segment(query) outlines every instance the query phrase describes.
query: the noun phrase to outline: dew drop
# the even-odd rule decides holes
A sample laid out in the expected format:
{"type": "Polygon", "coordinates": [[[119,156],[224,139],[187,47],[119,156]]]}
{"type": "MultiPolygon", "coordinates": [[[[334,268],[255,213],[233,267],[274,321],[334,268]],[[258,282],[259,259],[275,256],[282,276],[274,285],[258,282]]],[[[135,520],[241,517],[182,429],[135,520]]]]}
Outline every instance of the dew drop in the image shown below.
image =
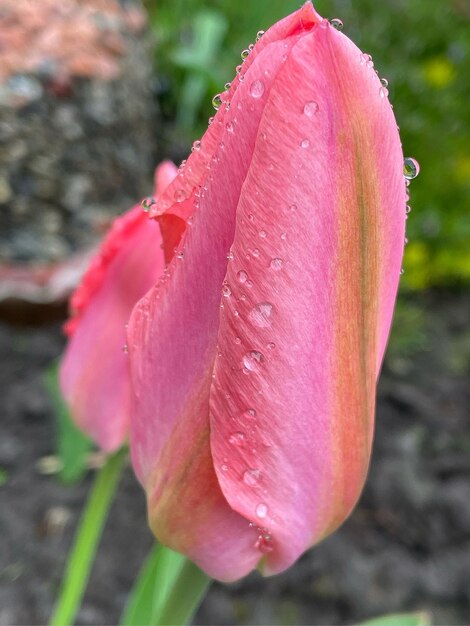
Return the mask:
{"type": "Polygon", "coordinates": [[[250,371],[256,371],[264,360],[264,358],[261,352],[254,350],[246,353],[242,359],[244,368],[250,371]]]}
{"type": "Polygon", "coordinates": [[[245,417],[249,419],[253,419],[256,417],[257,413],[255,409],[251,408],[248,408],[243,415],[245,417]]]}
{"type": "Polygon", "coordinates": [[[264,533],[260,534],[255,544],[255,548],[257,548],[261,553],[265,554],[269,553],[273,551],[273,544],[271,535],[266,532],[262,532],[264,533]]]}
{"type": "Polygon", "coordinates": [[[180,250],[182,251],[179,251],[176,255],[179,260],[183,260],[184,258],[184,251],[180,250]]]}
{"type": "Polygon", "coordinates": [[[227,472],[229,469],[228,465],[224,464],[221,466],[221,470],[224,472],[227,472]]]}
{"type": "Polygon", "coordinates": [[[253,98],[261,98],[263,94],[265,89],[264,84],[261,80],[258,79],[254,81],[253,82],[250,87],[250,93],[253,98]]]}
{"type": "Polygon", "coordinates": [[[227,253],[227,257],[225,258],[230,261],[234,259],[234,255],[231,251],[227,253]]]}
{"type": "Polygon", "coordinates": [[[229,122],[227,122],[226,127],[226,129],[228,133],[232,133],[234,132],[234,128],[233,123],[229,122]]]}
{"type": "Polygon", "coordinates": [[[273,342],[271,342],[267,344],[267,348],[271,350],[273,350],[275,347],[275,343],[273,342]]]}
{"type": "Polygon", "coordinates": [[[256,508],[256,514],[258,518],[263,519],[265,518],[268,512],[268,508],[266,504],[263,503],[259,503],[256,508]]]}
{"type": "Polygon", "coordinates": [[[265,31],[263,30],[259,30],[256,35],[256,41],[259,41],[261,38],[265,33],[265,31]]]}
{"type": "Polygon", "coordinates": [[[241,345],[241,338],[237,336],[234,340],[235,344],[239,345],[240,343],[241,345]]]}
{"type": "Polygon", "coordinates": [[[282,232],[280,236],[281,240],[286,240],[287,236],[287,233],[286,232],[282,232]]]}
{"type": "Polygon", "coordinates": [[[330,23],[332,27],[339,31],[342,31],[343,29],[343,21],[337,18],[334,18],[330,20],[330,23]]]}
{"type": "Polygon", "coordinates": [[[257,304],[256,304],[250,312],[248,316],[252,324],[260,328],[269,328],[272,324],[271,318],[273,310],[273,305],[268,302],[262,302],[257,304]]]}
{"type": "Polygon", "coordinates": [[[176,190],[174,194],[174,198],[177,203],[179,203],[183,202],[186,198],[186,194],[184,190],[180,189],[181,190],[176,190]]]}
{"type": "Polygon", "coordinates": [[[241,270],[237,273],[237,278],[240,283],[245,283],[248,277],[248,275],[245,271],[241,270]]]}
{"type": "Polygon", "coordinates": [[[221,94],[217,94],[213,97],[212,102],[212,104],[213,108],[217,111],[220,107],[222,103],[222,99],[221,94]]]}
{"type": "Polygon", "coordinates": [[[201,147],[201,141],[199,140],[197,140],[193,143],[191,151],[199,151],[201,147]]]}
{"type": "Polygon", "coordinates": [[[307,117],[312,117],[317,113],[319,108],[317,103],[314,101],[310,101],[305,104],[303,111],[304,113],[307,117]]]}
{"type": "Polygon", "coordinates": [[[243,61],[249,56],[250,52],[250,50],[248,49],[244,49],[241,53],[241,57],[243,61]]]}
{"type": "Polygon", "coordinates": [[[251,252],[251,253],[254,258],[258,258],[260,254],[260,252],[258,248],[254,248],[251,252]]]}
{"type": "Polygon", "coordinates": [[[278,257],[271,259],[270,266],[270,268],[277,271],[281,269],[283,266],[283,259],[278,257]]]}
{"type": "Polygon", "coordinates": [[[388,87],[388,83],[389,84],[387,79],[385,78],[381,78],[380,81],[382,86],[386,88],[388,87]]]}
{"type": "Polygon", "coordinates": [[[412,211],[410,210],[412,210],[410,205],[408,204],[407,203],[405,211],[407,215],[408,214],[412,211]]]}
{"type": "Polygon", "coordinates": [[[230,287],[228,284],[224,284],[222,288],[222,292],[223,296],[227,298],[230,297],[232,292],[230,287]]]}
{"type": "Polygon", "coordinates": [[[209,116],[208,122],[208,126],[209,126],[213,123],[214,119],[214,118],[212,115],[210,118],[209,116]]]}
{"type": "Polygon", "coordinates": [[[404,176],[406,180],[411,180],[417,177],[420,171],[420,167],[418,161],[410,157],[406,157],[404,160],[404,176]]]}
{"type": "Polygon", "coordinates": [[[141,205],[145,212],[150,210],[152,206],[156,204],[156,201],[154,197],[150,196],[145,198],[141,201],[141,205]]]}
{"type": "Polygon", "coordinates": [[[226,82],[224,86],[224,88],[227,92],[231,87],[231,82],[226,82]]]}
{"type": "Polygon", "coordinates": [[[268,233],[264,230],[260,230],[262,231],[259,231],[259,237],[262,238],[266,238],[267,234],[268,233]]]}
{"type": "Polygon", "coordinates": [[[382,86],[379,90],[379,94],[381,98],[386,98],[389,94],[389,92],[387,88],[382,86]]]}
{"type": "Polygon", "coordinates": [[[242,65],[238,65],[237,67],[236,65],[236,74],[240,74],[240,73],[242,69],[242,65]]]}
{"type": "Polygon", "coordinates": [[[124,354],[128,354],[129,350],[128,349],[128,344],[124,344],[122,348],[122,350],[124,354]]]}
{"type": "Polygon", "coordinates": [[[309,147],[310,146],[310,142],[309,139],[305,138],[300,142],[300,146],[305,149],[309,147]]]}
{"type": "Polygon", "coordinates": [[[250,486],[253,486],[257,484],[259,480],[261,475],[261,471],[258,469],[247,469],[243,474],[243,479],[244,483],[250,486]]]}
{"type": "Polygon", "coordinates": [[[229,438],[229,443],[236,446],[243,446],[245,442],[245,436],[243,432],[239,431],[232,433],[229,438]]]}

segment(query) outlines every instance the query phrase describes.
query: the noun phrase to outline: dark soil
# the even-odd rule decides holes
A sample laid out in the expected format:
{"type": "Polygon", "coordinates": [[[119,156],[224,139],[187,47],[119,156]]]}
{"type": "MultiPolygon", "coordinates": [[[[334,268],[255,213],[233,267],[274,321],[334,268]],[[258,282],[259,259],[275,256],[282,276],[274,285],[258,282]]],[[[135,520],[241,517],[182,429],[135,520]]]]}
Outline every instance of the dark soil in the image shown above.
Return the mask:
{"type": "MultiPolygon", "coordinates": [[[[196,618],[197,624],[349,624],[377,614],[424,609],[432,613],[434,624],[470,624],[470,456],[469,411],[470,331],[468,327],[470,294],[435,294],[422,296],[416,303],[424,313],[423,324],[407,337],[398,331],[380,381],[375,447],[369,480],[358,508],[341,530],[303,557],[297,565],[284,574],[267,580],[255,574],[234,585],[213,585],[196,618]]],[[[64,561],[92,476],[74,487],[61,485],[56,478],[38,473],[37,460],[54,452],[54,433],[51,406],[42,384],[43,371],[60,353],[63,343],[58,326],[29,330],[1,326],[0,347],[3,359],[0,371],[2,410],[0,449],[0,466],[6,473],[6,483],[0,487],[0,565],[0,625],[44,624],[49,616],[61,576],[64,561]]],[[[129,469],[124,477],[107,526],[78,623],[87,625],[116,624],[133,580],[153,540],[146,527],[143,495],[129,469]]]]}

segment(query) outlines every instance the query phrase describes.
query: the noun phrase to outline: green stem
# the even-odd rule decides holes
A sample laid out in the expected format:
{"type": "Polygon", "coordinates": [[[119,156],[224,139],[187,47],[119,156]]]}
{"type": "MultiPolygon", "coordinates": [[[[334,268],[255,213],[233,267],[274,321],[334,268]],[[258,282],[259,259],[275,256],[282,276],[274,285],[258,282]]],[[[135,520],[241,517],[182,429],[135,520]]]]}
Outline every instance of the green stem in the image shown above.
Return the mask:
{"type": "Polygon", "coordinates": [[[186,560],[174,582],[171,590],[167,596],[160,612],[156,617],[155,626],[183,626],[189,623],[203,599],[212,580],[190,561],[186,560]]]}
{"type": "Polygon", "coordinates": [[[76,533],[73,547],[69,554],[65,573],[56,607],[50,621],[50,626],[69,626],[73,624],[87,584],[97,547],[117,486],[127,454],[127,450],[123,449],[109,457],[97,475],[76,533]]]}

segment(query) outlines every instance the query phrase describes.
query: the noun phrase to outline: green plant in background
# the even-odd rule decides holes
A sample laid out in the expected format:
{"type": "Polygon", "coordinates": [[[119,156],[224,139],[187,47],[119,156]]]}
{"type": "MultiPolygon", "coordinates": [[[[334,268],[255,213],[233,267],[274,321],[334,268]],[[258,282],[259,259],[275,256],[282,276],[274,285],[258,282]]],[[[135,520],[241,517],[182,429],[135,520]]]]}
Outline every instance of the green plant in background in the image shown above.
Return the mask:
{"type": "MultiPolygon", "coordinates": [[[[391,99],[399,121],[405,152],[416,157],[421,165],[420,184],[413,189],[404,269],[403,285],[414,290],[440,285],[470,284],[470,213],[468,209],[470,186],[470,108],[467,103],[470,90],[470,74],[467,70],[470,57],[470,7],[464,0],[433,2],[426,0],[353,0],[316,0],[320,14],[343,19],[345,32],[365,51],[374,50],[374,61],[381,75],[388,78],[391,99]],[[401,94],[395,101],[394,92],[401,94]]],[[[300,0],[259,0],[249,3],[227,0],[147,0],[156,41],[156,63],[162,121],[160,144],[163,156],[181,157],[189,144],[201,135],[211,114],[210,99],[234,74],[241,50],[254,41],[256,30],[265,28],[285,14],[298,8],[300,0]]]]}

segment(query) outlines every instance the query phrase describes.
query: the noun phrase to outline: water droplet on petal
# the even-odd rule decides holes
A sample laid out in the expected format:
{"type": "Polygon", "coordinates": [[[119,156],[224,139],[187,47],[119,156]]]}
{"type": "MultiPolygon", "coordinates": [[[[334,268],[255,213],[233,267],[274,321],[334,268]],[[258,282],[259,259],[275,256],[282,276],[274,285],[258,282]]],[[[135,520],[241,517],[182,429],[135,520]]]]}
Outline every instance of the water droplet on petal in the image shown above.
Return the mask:
{"type": "Polygon", "coordinates": [[[258,258],[260,254],[260,252],[258,248],[254,248],[251,252],[251,253],[254,258],[258,258]]]}
{"type": "Polygon", "coordinates": [[[221,470],[224,472],[227,472],[229,469],[228,465],[224,464],[221,466],[221,470]]]}
{"type": "Polygon", "coordinates": [[[220,107],[222,103],[222,99],[221,94],[217,94],[213,97],[212,101],[212,105],[215,110],[218,110],[220,107]]]}
{"type": "Polygon", "coordinates": [[[186,198],[186,194],[184,190],[180,189],[181,190],[176,190],[174,194],[174,198],[177,203],[179,203],[183,202],[186,198]]]}
{"type": "Polygon", "coordinates": [[[309,147],[310,146],[310,142],[309,139],[305,138],[300,142],[300,146],[305,149],[309,147]]]}
{"type": "Polygon", "coordinates": [[[252,323],[256,326],[260,328],[267,328],[271,326],[272,322],[271,318],[273,310],[273,305],[268,302],[262,302],[255,305],[249,314],[249,318],[252,323]]]}
{"type": "Polygon", "coordinates": [[[259,503],[256,508],[256,514],[258,518],[263,519],[265,518],[268,512],[268,508],[266,504],[263,503],[259,503]]]}
{"type": "Polygon", "coordinates": [[[389,94],[389,92],[387,88],[382,86],[379,90],[379,94],[381,98],[386,98],[389,94]]]}
{"type": "Polygon", "coordinates": [[[385,78],[381,78],[380,81],[383,87],[387,88],[389,83],[388,84],[388,80],[385,78]]]}
{"type": "Polygon", "coordinates": [[[281,269],[283,266],[283,259],[278,257],[274,258],[273,258],[270,263],[270,268],[277,271],[281,269]]]}
{"type": "Polygon", "coordinates": [[[222,288],[222,292],[223,296],[227,298],[230,297],[232,292],[230,287],[228,284],[224,284],[222,288]]]}
{"type": "Polygon", "coordinates": [[[208,122],[208,126],[209,126],[213,123],[214,119],[214,118],[212,115],[210,118],[209,116],[208,122]]]}
{"type": "Polygon", "coordinates": [[[247,370],[252,371],[256,371],[264,360],[264,358],[261,352],[254,350],[246,353],[243,358],[243,365],[247,370]]]}
{"type": "Polygon", "coordinates": [[[250,469],[245,471],[243,475],[243,479],[244,483],[250,486],[253,486],[257,484],[259,480],[261,475],[261,471],[258,469],[250,469]]]}
{"type": "Polygon", "coordinates": [[[280,236],[281,240],[285,240],[287,238],[287,234],[286,232],[282,232],[280,236]]]}
{"type": "Polygon", "coordinates": [[[195,140],[193,144],[191,149],[192,153],[194,151],[199,151],[201,147],[201,141],[199,140],[195,140]]]}
{"type": "Polygon", "coordinates": [[[227,92],[231,87],[231,82],[226,82],[224,86],[224,88],[227,92]]]}
{"type": "Polygon", "coordinates": [[[244,49],[241,53],[241,57],[243,61],[249,56],[250,52],[250,50],[248,49],[244,49]]]}
{"type": "Polygon", "coordinates": [[[237,345],[241,344],[241,338],[239,337],[235,337],[234,341],[237,345]]]}
{"type": "Polygon", "coordinates": [[[228,133],[232,133],[234,132],[234,128],[233,123],[229,122],[227,122],[226,127],[226,129],[228,133]]]}
{"type": "Polygon", "coordinates": [[[151,208],[156,202],[155,198],[151,196],[145,198],[141,201],[141,205],[144,210],[145,211],[149,211],[151,208]]]}
{"type": "Polygon", "coordinates": [[[271,350],[275,348],[275,343],[273,342],[271,342],[267,344],[267,348],[271,350]]]}
{"type": "Polygon", "coordinates": [[[124,354],[128,354],[129,350],[128,349],[128,344],[124,344],[122,348],[122,350],[124,354]]]}
{"type": "Polygon", "coordinates": [[[245,436],[243,432],[239,431],[236,432],[231,434],[229,438],[229,443],[233,445],[239,446],[243,446],[245,443],[245,436]]]}
{"type": "Polygon", "coordinates": [[[249,409],[247,409],[243,415],[247,418],[249,419],[253,419],[256,417],[257,413],[255,409],[251,408],[249,409]]]}
{"type": "Polygon", "coordinates": [[[256,37],[256,41],[259,41],[261,38],[265,33],[265,31],[263,30],[259,30],[257,33],[256,37]]]}
{"type": "Polygon", "coordinates": [[[266,238],[267,234],[268,233],[264,230],[260,230],[262,231],[259,231],[259,237],[262,238],[266,238]]]}
{"type": "Polygon", "coordinates": [[[317,103],[314,101],[310,101],[305,104],[303,111],[304,113],[307,117],[312,117],[317,113],[319,108],[317,103]]]}
{"type": "Polygon", "coordinates": [[[264,84],[261,80],[258,79],[254,81],[253,82],[250,87],[250,93],[252,97],[257,98],[261,98],[263,94],[265,89],[264,84]]]}
{"type": "Polygon", "coordinates": [[[264,532],[260,534],[256,542],[255,546],[261,553],[265,554],[269,553],[273,551],[273,547],[272,536],[268,532],[264,532]]]}
{"type": "Polygon", "coordinates": [[[248,277],[248,275],[245,271],[241,270],[237,273],[237,278],[240,283],[245,283],[248,277]]]}
{"type": "Polygon", "coordinates": [[[342,31],[343,27],[343,21],[337,18],[334,18],[330,20],[330,23],[332,27],[339,31],[342,31]]]}
{"type": "Polygon", "coordinates": [[[411,180],[417,177],[420,171],[420,167],[418,161],[410,157],[404,158],[404,176],[407,180],[411,180]]]}
{"type": "Polygon", "coordinates": [[[227,253],[227,260],[231,260],[230,261],[234,259],[234,255],[231,251],[227,253]]]}
{"type": "Polygon", "coordinates": [[[407,215],[408,214],[412,211],[410,210],[412,210],[410,205],[408,204],[407,203],[405,211],[407,215]]]}

